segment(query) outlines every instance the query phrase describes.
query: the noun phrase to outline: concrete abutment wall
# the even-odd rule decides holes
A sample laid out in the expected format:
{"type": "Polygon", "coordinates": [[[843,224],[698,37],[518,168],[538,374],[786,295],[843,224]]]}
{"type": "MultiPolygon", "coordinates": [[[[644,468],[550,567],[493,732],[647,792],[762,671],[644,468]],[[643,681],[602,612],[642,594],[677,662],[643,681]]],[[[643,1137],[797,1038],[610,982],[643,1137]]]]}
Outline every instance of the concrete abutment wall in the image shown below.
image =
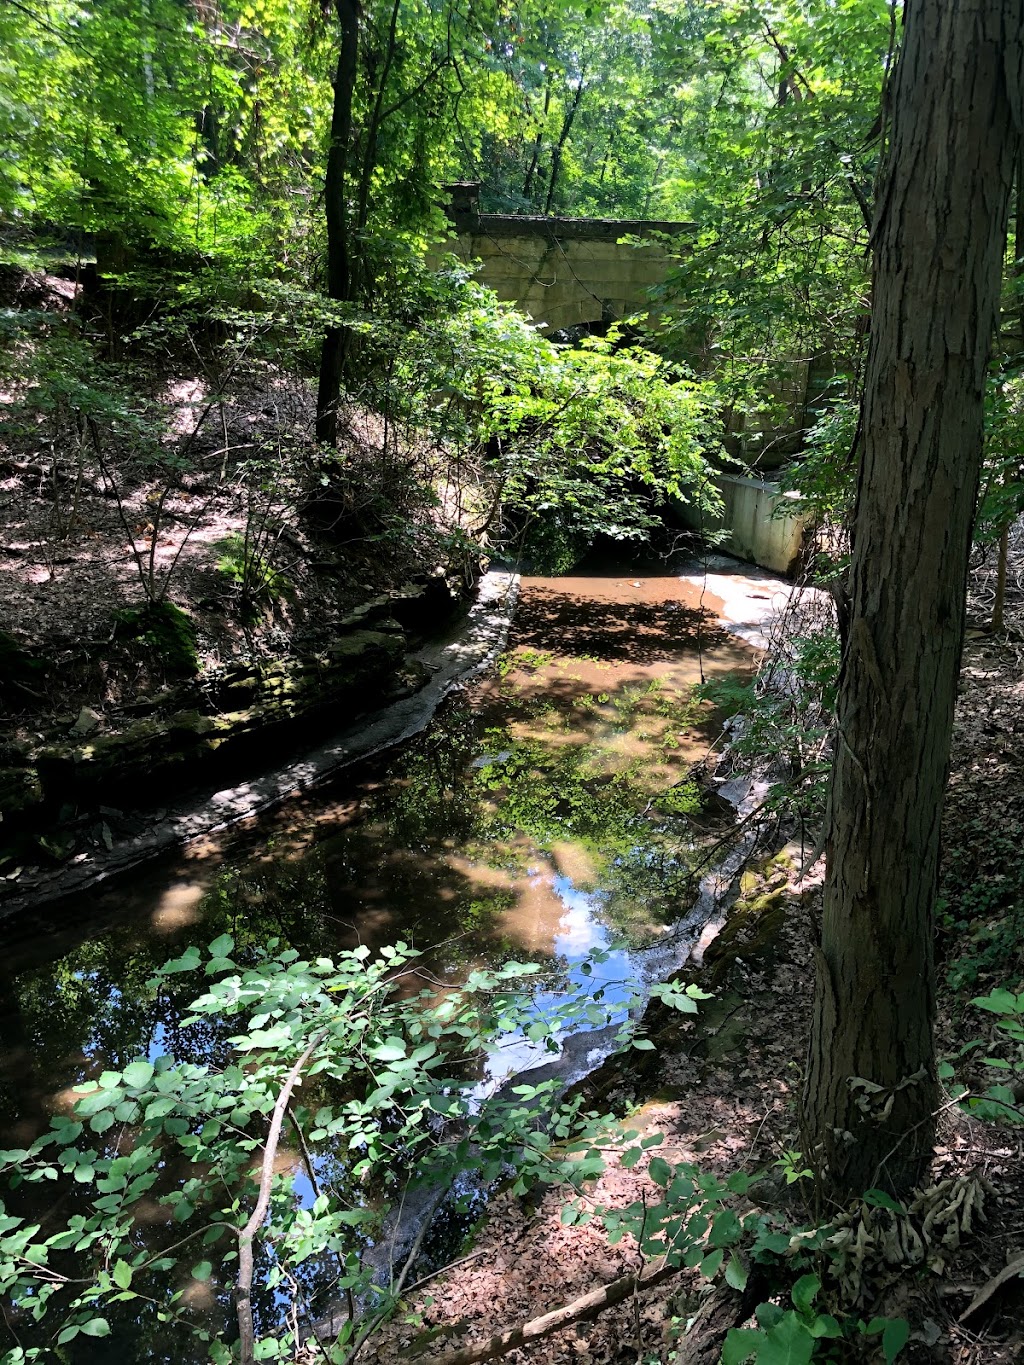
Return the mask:
{"type": "Polygon", "coordinates": [[[674,255],[685,249],[685,238],[695,230],[693,224],[636,220],[572,219],[517,215],[482,215],[478,209],[479,186],[471,183],[449,186],[452,198],[449,214],[455,236],[444,246],[465,262],[479,262],[478,279],[504,300],[526,312],[543,331],[559,331],[575,325],[613,322],[636,312],[649,313],[648,290],[665,282],[674,255]],[[664,238],[677,239],[669,251],[664,238]]]}

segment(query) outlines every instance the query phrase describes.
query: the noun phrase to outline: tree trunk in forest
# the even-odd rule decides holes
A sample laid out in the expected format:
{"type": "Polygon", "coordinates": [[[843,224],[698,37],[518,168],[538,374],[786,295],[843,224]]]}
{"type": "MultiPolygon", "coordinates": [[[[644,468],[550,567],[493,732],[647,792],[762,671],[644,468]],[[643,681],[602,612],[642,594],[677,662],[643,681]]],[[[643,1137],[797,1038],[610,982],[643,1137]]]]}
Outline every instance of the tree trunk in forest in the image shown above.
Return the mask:
{"type": "MultiPolygon", "coordinates": [[[[384,104],[389,80],[397,49],[397,32],[402,0],[393,0],[387,39],[371,113],[365,132],[365,145],[359,177],[355,222],[355,232],[360,238],[365,231],[368,220],[371,184],[377,161],[378,140],[384,117],[384,104]]],[[[360,268],[366,262],[361,261],[353,263],[352,276],[352,296],[366,299],[361,290],[360,268]]]]}
{"type": "MultiPolygon", "coordinates": [[[[330,300],[342,303],[350,302],[352,290],[352,266],[347,183],[352,131],[352,107],[358,67],[359,0],[334,0],[341,30],[339,54],[335,78],[330,140],[325,180],[325,210],[327,233],[327,283],[330,300]]],[[[338,434],[338,410],[349,329],[339,326],[327,327],[322,346],[317,398],[316,439],[319,444],[336,447],[338,434]]]]}
{"type": "Polygon", "coordinates": [[[891,147],[875,215],[872,331],[863,412],[863,443],[853,541],[851,623],[841,678],[822,937],[816,956],[815,1002],[802,1114],[805,1150],[828,1195],[843,1197],[880,1184],[900,1193],[913,1187],[925,1172],[932,1151],[936,1092],[932,1031],[934,1000],[932,913],[937,885],[940,819],[963,634],[967,563],[980,469],[986,363],[997,318],[1008,203],[1021,126],[1024,83],[1024,11],[1019,0],[907,0],[905,43],[894,82],[891,147]]]}
{"type": "Polygon", "coordinates": [[[543,105],[536,135],[533,145],[531,160],[526,173],[523,185],[522,197],[528,201],[531,193],[534,176],[537,170],[543,141],[543,136],[550,107],[552,88],[552,74],[550,68],[547,73],[543,105]]]}
{"type": "Polygon", "coordinates": [[[579,82],[575,90],[571,104],[565,115],[559,138],[552,152],[552,161],[548,188],[543,212],[546,217],[551,213],[565,146],[568,140],[582,97],[585,86],[585,71],[581,71],[579,82]]]}

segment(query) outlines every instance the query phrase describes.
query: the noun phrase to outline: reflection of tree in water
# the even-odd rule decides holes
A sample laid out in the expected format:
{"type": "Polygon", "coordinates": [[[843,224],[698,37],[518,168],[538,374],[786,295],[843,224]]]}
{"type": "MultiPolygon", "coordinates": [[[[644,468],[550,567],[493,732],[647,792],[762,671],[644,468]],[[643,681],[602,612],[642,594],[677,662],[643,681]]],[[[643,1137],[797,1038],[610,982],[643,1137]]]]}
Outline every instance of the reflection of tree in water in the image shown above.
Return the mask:
{"type": "Polygon", "coordinates": [[[353,938],[375,945],[401,936],[421,946],[449,941],[442,957],[447,971],[481,952],[493,962],[517,947],[499,927],[503,912],[512,909],[517,897],[511,883],[537,864],[550,867],[550,851],[559,843],[584,848],[595,871],[594,883],[577,879],[580,889],[601,890],[611,923],[629,928],[671,920],[685,891],[693,839],[684,819],[651,812],[650,769],[638,761],[613,774],[604,770],[601,739],[571,744],[516,737],[505,727],[491,726],[481,735],[479,716],[464,699],[447,706],[428,736],[407,749],[365,801],[362,822],[340,831],[322,846],[327,868],[327,896],[336,922],[348,921],[353,938]],[[472,878],[474,868],[494,872],[490,886],[472,878]]]}
{"type": "MultiPolygon", "coordinates": [[[[173,938],[148,936],[145,923],[120,923],[65,952],[58,960],[8,976],[0,1027],[5,1054],[3,1146],[22,1145],[48,1126],[52,1093],[142,1056],[168,1052],[179,1060],[220,1068],[233,1053],[228,1041],[239,1023],[207,1017],[185,1027],[181,1020],[204,985],[192,973],[151,982],[155,969],[192,942],[203,944],[225,932],[235,937],[234,959],[243,966],[264,956],[268,939],[275,938],[307,955],[319,955],[336,940],[323,858],[315,855],[298,861],[252,861],[244,869],[224,868],[198,906],[198,921],[173,938]]],[[[88,1365],[111,1361],[110,1340],[117,1341],[116,1359],[192,1365],[208,1358],[205,1348],[186,1330],[168,1321],[172,1295],[180,1290],[225,1341],[236,1323],[230,1293],[231,1265],[221,1274],[216,1268],[218,1254],[231,1249],[227,1241],[197,1250],[194,1260],[208,1259],[216,1265],[212,1278],[201,1284],[190,1277],[188,1259],[173,1272],[138,1273],[131,1286],[145,1297],[106,1310],[113,1334],[105,1340],[76,1339],[74,1359],[88,1365]]],[[[155,1256],[204,1223],[202,1209],[178,1222],[159,1203],[160,1196],[198,1175],[181,1156],[161,1164],[160,1179],[144,1199],[138,1240],[155,1256]]],[[[41,1225],[44,1235],[76,1212],[87,1214],[95,1191],[63,1177],[57,1184],[25,1184],[2,1195],[8,1211],[41,1225]]],[[[281,1308],[273,1293],[262,1288],[272,1267],[266,1249],[259,1250],[253,1309],[258,1322],[277,1325],[281,1308]]],[[[305,1086],[304,1101],[315,1106],[339,1101],[336,1083],[316,1077],[305,1086]]],[[[36,1341],[31,1322],[19,1321],[16,1328],[25,1345],[41,1344],[52,1335],[52,1313],[36,1341]]],[[[308,1267],[311,1298],[318,1278],[315,1267],[308,1267]]],[[[115,1127],[110,1141],[121,1140],[115,1127]]]]}
{"type": "Polygon", "coordinates": [[[474,714],[464,701],[458,700],[449,705],[422,739],[405,751],[389,773],[390,783],[385,786],[376,805],[379,818],[385,823],[394,846],[410,848],[432,844],[441,839],[450,838],[460,843],[471,836],[476,817],[475,798],[470,772],[479,742],[474,714]]]}
{"type": "MultiPolygon", "coordinates": [[[[448,706],[430,732],[397,756],[382,779],[364,784],[358,820],[347,819],[299,857],[286,841],[220,870],[189,923],[170,935],[152,936],[146,915],[92,935],[84,916],[80,940],[47,965],[31,965],[9,976],[0,1030],[8,1060],[0,1091],[8,1130],[21,1118],[32,1132],[46,1125],[45,1099],[56,1090],[147,1053],[167,1052],[184,1061],[220,1065],[228,1056],[230,1027],[210,1018],[185,1027],[181,1020],[200,987],[190,974],[150,984],[155,968],[191,943],[202,945],[227,932],[235,941],[234,958],[243,966],[261,956],[271,938],[305,956],[329,956],[360,941],[376,946],[403,938],[431,951],[427,963],[438,976],[452,981],[482,961],[496,964],[524,952],[510,927],[527,904],[522,892],[536,870],[551,878],[565,847],[587,853],[573,884],[595,896],[611,926],[637,930],[674,917],[684,893],[693,841],[683,815],[658,807],[651,766],[638,759],[610,771],[602,755],[609,725],[589,711],[559,722],[560,732],[525,738],[515,728],[536,703],[523,697],[506,710],[506,723],[485,729],[479,707],[463,699],[448,706]]],[[[157,1305],[129,1305],[114,1330],[120,1358],[192,1362],[191,1344],[159,1322],[157,1305]]],[[[151,1247],[168,1244],[184,1230],[158,1213],[145,1235],[151,1247]]],[[[317,1174],[349,1200],[343,1153],[317,1174]]],[[[230,1304],[215,1275],[208,1288],[210,1312],[230,1323],[230,1304]]],[[[330,1083],[316,1079],[304,1088],[303,1103],[338,1102],[330,1083]]],[[[104,1361],[103,1343],[83,1343],[76,1359],[104,1361]]],[[[268,1323],[277,1311],[271,1295],[255,1307],[268,1323]]],[[[309,1267],[311,1294],[322,1280],[318,1269],[309,1267]]],[[[549,887],[548,906],[556,921],[561,911],[549,887]]],[[[87,1192],[74,1187],[66,1197],[74,1206],[87,1192]]],[[[162,1177],[172,1185],[183,1173],[167,1168],[162,1177]]],[[[625,695],[612,723],[626,717],[625,695]]],[[[569,964],[552,957],[555,974],[569,964]]]]}

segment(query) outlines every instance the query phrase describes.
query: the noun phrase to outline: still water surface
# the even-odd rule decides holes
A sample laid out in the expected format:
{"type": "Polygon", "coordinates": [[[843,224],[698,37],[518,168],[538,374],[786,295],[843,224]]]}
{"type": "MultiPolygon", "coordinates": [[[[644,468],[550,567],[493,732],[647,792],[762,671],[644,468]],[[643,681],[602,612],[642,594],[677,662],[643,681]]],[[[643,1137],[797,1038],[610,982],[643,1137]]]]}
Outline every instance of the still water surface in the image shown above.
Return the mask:
{"type": "MultiPolygon", "coordinates": [[[[568,992],[604,986],[607,1000],[625,999],[627,982],[653,978],[666,961],[663,948],[692,899],[691,863],[708,838],[708,812],[688,773],[721,732],[718,713],[692,695],[702,677],[750,671],[756,653],[718,623],[721,600],[673,576],[626,572],[554,579],[527,578],[508,650],[491,676],[448,702],[427,733],[382,763],[364,768],[224,839],[199,845],[135,875],[135,882],[55,908],[40,932],[39,917],[10,926],[0,972],[0,1146],[24,1145],[73,1103],[75,1085],[139,1056],[168,1052],[193,1060],[213,1060],[220,1043],[215,1034],[179,1023],[198,985],[182,977],[158,990],[147,984],[155,966],[227,931],[243,956],[273,936],[308,957],[365,943],[374,948],[401,939],[427,951],[432,970],[452,981],[478,965],[533,957],[562,970],[561,994],[538,995],[535,1008],[543,1012],[568,992]],[[615,943],[605,960],[584,976],[581,963],[615,943]]],[[[503,1049],[502,1075],[547,1059],[523,1038],[503,1049]]],[[[121,1325],[118,1353],[98,1342],[76,1360],[132,1359],[132,1324],[121,1325]]],[[[201,1309],[214,1291],[199,1283],[183,1286],[201,1309]]],[[[167,1218],[154,1206],[154,1226],[167,1218]]]]}

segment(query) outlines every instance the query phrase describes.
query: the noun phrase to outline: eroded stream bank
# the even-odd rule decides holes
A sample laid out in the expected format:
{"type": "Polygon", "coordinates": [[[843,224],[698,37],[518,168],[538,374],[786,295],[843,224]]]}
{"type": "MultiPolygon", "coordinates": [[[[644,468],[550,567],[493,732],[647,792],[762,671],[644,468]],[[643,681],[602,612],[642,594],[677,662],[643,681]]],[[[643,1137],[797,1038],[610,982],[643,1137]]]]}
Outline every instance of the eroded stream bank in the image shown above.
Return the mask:
{"type": "MultiPolygon", "coordinates": [[[[475,965],[531,956],[562,969],[564,991],[585,985],[580,966],[593,950],[624,939],[601,966],[599,979],[613,1000],[621,982],[658,976],[687,942],[679,924],[693,899],[692,865],[732,811],[690,772],[720,733],[720,718],[692,692],[703,675],[750,670],[757,656],[737,631],[757,631],[779,586],[765,575],[653,576],[631,570],[554,580],[527,579],[512,639],[495,672],[450,700],[427,732],[382,763],[351,772],[331,788],[288,803],[243,831],[193,844],[182,857],[144,870],[137,883],[61,906],[42,936],[37,919],[10,922],[1,1015],[3,1146],[22,1145],[72,1102],[74,1085],[138,1056],[169,1052],[196,1061],[212,1060],[221,1040],[180,1026],[195,983],[157,991],[147,984],[154,967],[185,949],[230,932],[243,955],[275,936],[310,957],[362,943],[377,947],[401,938],[428,950],[435,971],[453,980],[475,965]]],[[[198,1307],[218,1308],[213,1288],[185,1285],[198,1307]]],[[[509,1067],[541,1060],[525,1044],[509,1051],[509,1067]]],[[[157,1219],[151,1236],[172,1235],[157,1219]]],[[[587,1065],[586,1043],[574,1061],[587,1065]]]]}

